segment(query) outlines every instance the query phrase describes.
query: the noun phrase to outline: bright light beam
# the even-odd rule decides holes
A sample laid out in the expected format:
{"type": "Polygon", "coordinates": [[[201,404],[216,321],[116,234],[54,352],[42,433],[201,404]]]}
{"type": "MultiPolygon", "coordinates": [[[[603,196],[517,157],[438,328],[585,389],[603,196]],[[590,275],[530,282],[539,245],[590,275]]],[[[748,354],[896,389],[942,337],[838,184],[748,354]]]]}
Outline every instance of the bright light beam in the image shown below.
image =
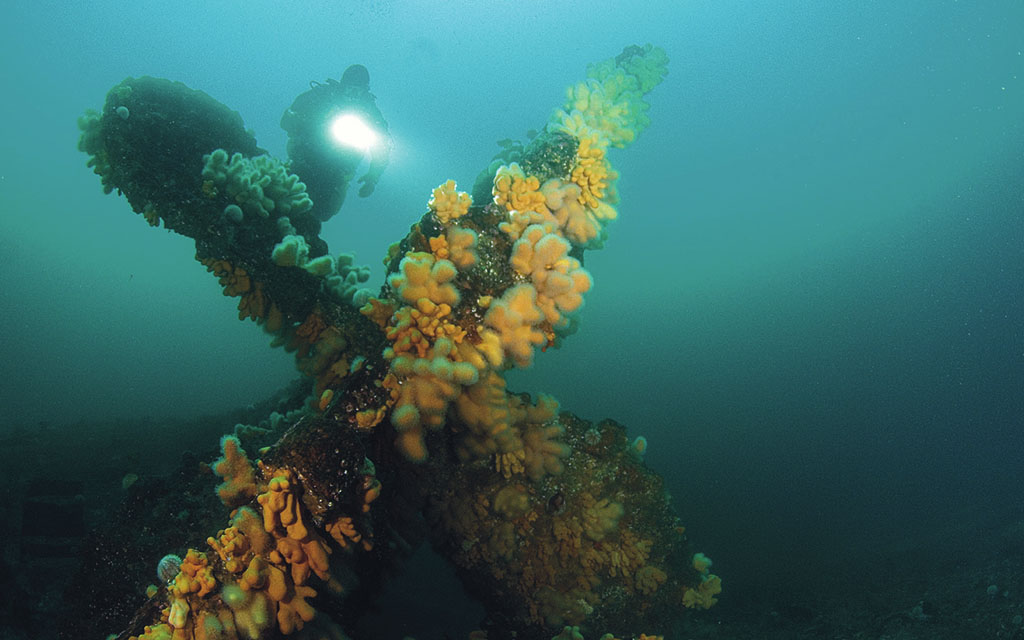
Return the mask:
{"type": "Polygon", "coordinates": [[[378,133],[356,115],[351,113],[345,113],[334,118],[330,124],[329,129],[331,137],[335,143],[363,150],[367,150],[378,142],[378,133]]]}

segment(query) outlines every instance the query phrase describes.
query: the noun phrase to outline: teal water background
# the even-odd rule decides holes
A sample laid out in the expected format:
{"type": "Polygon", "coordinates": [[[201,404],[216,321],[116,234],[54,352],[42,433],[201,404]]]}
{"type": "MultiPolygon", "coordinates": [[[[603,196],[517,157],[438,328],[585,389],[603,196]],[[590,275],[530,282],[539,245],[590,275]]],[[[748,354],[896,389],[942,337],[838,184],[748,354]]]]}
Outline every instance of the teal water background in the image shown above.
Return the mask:
{"type": "Polygon", "coordinates": [[[939,529],[951,520],[1008,503],[1021,479],[1024,370],[1024,155],[1024,4],[1014,0],[935,2],[649,2],[465,2],[174,3],[14,2],[0,27],[4,96],[0,103],[0,305],[5,319],[0,350],[0,429],[27,424],[191,416],[258,402],[294,377],[292,355],[271,348],[259,328],[236,320],[235,304],[193,258],[192,241],[151,228],[120,198],[105,195],[77,149],[76,118],[87,108],[100,108],[107,90],[127,76],[152,75],[181,80],[238,110],[265,149],[284,157],[280,114],[311,81],[337,77],[349,63],[364,63],[397,145],[391,163],[371,199],[351,198],[323,232],[333,251],[354,251],[381,282],[383,251],[423,213],[432,188],[450,177],[466,189],[498,149],[494,141],[540,127],[587,67],[636,42],[661,45],[671,58],[670,75],[650,96],[652,124],[629,149],[611,152],[622,203],[606,249],[585,256],[594,281],[577,335],[510,378],[513,389],[552,392],[566,408],[590,419],[613,417],[650,440],[649,463],[665,475],[696,545],[714,558],[720,574],[750,585],[816,572],[835,554],[862,553],[939,529]]]}

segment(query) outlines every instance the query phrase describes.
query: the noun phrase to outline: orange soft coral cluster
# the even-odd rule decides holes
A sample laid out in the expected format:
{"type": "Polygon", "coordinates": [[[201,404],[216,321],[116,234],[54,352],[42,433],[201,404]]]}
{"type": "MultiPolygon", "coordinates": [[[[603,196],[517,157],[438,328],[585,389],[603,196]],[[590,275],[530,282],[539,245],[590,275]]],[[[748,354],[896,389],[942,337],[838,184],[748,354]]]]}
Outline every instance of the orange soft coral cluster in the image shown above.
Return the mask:
{"type": "Polygon", "coordinates": [[[683,556],[682,529],[663,519],[656,525],[641,520],[638,514],[652,515],[651,501],[664,499],[656,481],[645,469],[622,428],[610,423],[592,426],[557,412],[557,405],[546,397],[532,405],[513,395],[503,407],[498,395],[504,387],[493,383],[485,388],[473,386],[457,402],[463,425],[472,431],[461,439],[468,452],[460,479],[473,490],[443,491],[433,498],[428,514],[444,554],[476,580],[500,585],[503,601],[515,601],[516,615],[545,630],[574,624],[586,629],[631,626],[662,619],[691,601],[707,603],[717,582],[709,578],[705,587],[695,586],[688,555],[683,556]],[[503,450],[486,452],[478,442],[518,442],[522,459],[503,450]],[[640,606],[623,611],[609,600],[640,606]],[[481,457],[494,461],[489,467],[479,465],[481,457]],[[492,423],[480,417],[494,415],[492,423]]]}
{"type": "Polygon", "coordinates": [[[312,347],[316,344],[322,334],[328,327],[319,309],[314,309],[303,322],[297,325],[291,333],[286,349],[296,351],[296,357],[301,358],[307,355],[312,347]]]}
{"type": "Polygon", "coordinates": [[[457,437],[459,455],[465,461],[488,459],[493,460],[493,468],[507,480],[524,473],[532,482],[539,482],[545,475],[561,473],[562,468],[560,460],[569,454],[569,447],[558,440],[564,431],[557,422],[558,404],[553,397],[542,395],[532,406],[520,397],[506,393],[504,378],[492,371],[480,382],[466,389],[456,402],[456,409],[464,430],[457,437]]]}
{"type": "MultiPolygon", "coordinates": [[[[259,461],[253,466],[233,438],[223,439],[224,456],[213,469],[229,483],[255,487],[255,492],[220,492],[227,505],[236,506],[228,526],[206,541],[215,556],[191,548],[168,586],[160,622],[147,627],[137,640],[202,640],[267,637],[276,631],[287,636],[314,624],[317,637],[342,637],[335,623],[318,616],[311,602],[321,588],[336,593],[342,589],[330,566],[331,542],[318,534],[300,497],[302,488],[291,470],[270,467],[259,461]],[[238,504],[242,496],[257,496],[248,502],[258,508],[238,504]]],[[[363,551],[372,548],[371,536],[358,521],[381,492],[371,466],[364,471],[362,507],[359,514],[334,516],[323,528],[340,548],[354,551],[353,542],[363,551]]]]}
{"type": "Polygon", "coordinates": [[[581,139],[577,153],[578,159],[576,166],[572,170],[571,179],[580,189],[579,202],[593,209],[597,209],[606,196],[611,194],[609,190],[613,182],[618,176],[616,172],[611,169],[605,158],[605,149],[599,144],[597,135],[591,135],[581,139]]]}
{"type": "Polygon", "coordinates": [[[284,318],[280,309],[265,293],[262,283],[252,280],[246,269],[234,266],[226,260],[207,258],[199,259],[200,262],[217,277],[219,282],[224,289],[224,295],[240,297],[238,307],[240,321],[249,318],[265,324],[267,331],[273,333],[279,331],[283,326],[284,318]]]}
{"type": "Polygon", "coordinates": [[[266,491],[256,498],[261,506],[264,530],[275,538],[275,549],[269,553],[270,562],[281,570],[288,568],[293,582],[297,585],[305,585],[312,573],[325,582],[330,580],[328,555],[329,548],[310,526],[299,500],[298,490],[293,473],[286,469],[275,470],[264,467],[262,471],[265,477],[270,477],[266,491]]]}
{"type": "Polygon", "coordinates": [[[433,218],[441,225],[442,234],[426,237],[415,227],[412,236],[423,250],[408,250],[388,278],[388,285],[393,297],[385,300],[373,298],[360,311],[383,327],[390,344],[382,353],[390,368],[382,385],[391,391],[391,422],[397,432],[396,444],[408,459],[421,461],[427,457],[424,429],[437,429],[443,425],[449,403],[459,397],[465,387],[476,383],[481,372],[501,361],[495,340],[467,340],[467,327],[455,319],[452,309],[462,301],[455,281],[460,271],[471,268],[477,261],[475,231],[456,224],[468,213],[471,203],[468,194],[457,192],[455,182],[450,180],[435,190],[428,204],[433,218]]]}
{"type": "Polygon", "coordinates": [[[696,553],[693,557],[692,565],[700,577],[700,581],[696,587],[684,589],[682,601],[686,608],[708,609],[717,603],[717,595],[721,593],[721,579],[717,576],[710,573],[711,561],[704,553],[696,553]]]}
{"type": "Polygon", "coordinates": [[[253,467],[240,443],[238,438],[232,435],[225,435],[221,440],[222,457],[213,464],[213,471],[224,480],[216,489],[218,496],[224,504],[230,507],[239,506],[248,502],[257,494],[257,487],[253,467]]]}
{"type": "Polygon", "coordinates": [[[552,116],[550,124],[581,139],[593,132],[599,132],[603,146],[623,147],[634,141],[638,133],[648,126],[647,105],[643,98],[645,94],[661,81],[667,72],[668,59],[663,49],[649,45],[629,47],[619,56],[588,67],[588,79],[569,88],[565,105],[552,116]]]}
{"type": "Polygon", "coordinates": [[[211,593],[217,584],[205,553],[190,549],[183,560],[179,574],[174,579],[170,590],[175,597],[180,597],[193,593],[202,598],[211,593]]]}
{"type": "Polygon", "coordinates": [[[460,270],[466,269],[472,266],[477,260],[477,255],[474,248],[477,240],[476,234],[471,230],[453,226],[448,227],[447,234],[429,238],[430,249],[436,260],[449,260],[460,270]]]}
{"type": "Polygon", "coordinates": [[[545,209],[545,199],[540,190],[540,180],[534,176],[527,176],[518,164],[513,162],[509,165],[500,167],[495,174],[493,192],[495,203],[509,211],[531,211],[543,213],[545,209]]]}
{"type": "Polygon", "coordinates": [[[394,409],[391,421],[399,433],[397,443],[404,454],[412,460],[423,460],[426,456],[423,428],[437,428],[443,424],[448,403],[459,395],[462,386],[476,381],[477,371],[471,365],[458,361],[455,344],[463,340],[466,331],[450,321],[452,306],[459,301],[459,294],[452,282],[457,273],[456,265],[431,253],[411,252],[399,263],[399,271],[389,276],[389,283],[399,304],[387,324],[386,334],[391,344],[383,353],[392,370],[385,384],[393,390],[394,409]]]}
{"type": "Polygon", "coordinates": [[[588,292],[593,283],[588,272],[582,268],[578,260],[569,256],[570,244],[562,236],[548,232],[540,225],[529,226],[513,246],[510,262],[514,271],[528,278],[536,291],[536,303],[546,321],[555,329],[568,324],[568,315],[577,312],[583,304],[582,294],[588,292]]]}
{"type": "Polygon", "coordinates": [[[338,328],[332,326],[319,331],[309,345],[300,350],[305,353],[297,359],[297,366],[301,372],[315,381],[313,397],[319,400],[324,392],[344,378],[349,372],[351,364],[347,358],[349,344],[338,328]]]}
{"type": "MultiPolygon", "coordinates": [[[[383,384],[392,391],[392,423],[398,432],[399,447],[410,459],[423,460],[427,454],[423,428],[442,427],[449,404],[470,393],[461,406],[475,427],[463,441],[463,451],[487,451],[498,456],[496,464],[508,470],[522,467],[522,438],[510,438],[501,420],[479,420],[480,397],[492,395],[485,389],[468,390],[479,383],[494,386],[492,375],[510,366],[529,367],[536,349],[556,344],[559,332],[568,332],[593,280],[571,253],[574,247],[596,248],[604,244],[606,222],[615,218],[614,172],[606,160],[606,147],[633,139],[625,132],[642,127],[643,121],[629,117],[650,81],[633,77],[638,73],[613,64],[611,69],[595,70],[589,83],[575,90],[564,118],[555,118],[551,127],[576,135],[575,158],[565,174],[542,178],[528,174],[517,161],[497,167],[492,179],[492,204],[508,215],[497,223],[512,242],[507,259],[514,280],[491,295],[477,297],[472,315],[457,312],[461,299],[456,281],[460,271],[468,272],[478,262],[475,231],[459,226],[471,218],[471,200],[450,180],[435,189],[428,204],[433,222],[426,218],[410,233],[406,253],[387,280],[394,298],[374,301],[362,310],[384,326],[392,345],[384,352],[392,371],[383,384]],[[443,233],[424,237],[425,229],[439,226],[443,233]],[[575,118],[580,125],[570,129],[565,123],[575,118]]],[[[656,73],[658,65],[644,67],[638,58],[652,53],[643,49],[623,59],[644,73],[656,73]]]]}
{"type": "Polygon", "coordinates": [[[432,197],[428,203],[430,210],[442,224],[446,225],[463,216],[469,211],[472,201],[468,193],[457,191],[455,180],[449,180],[433,190],[432,197]]]}
{"type": "MultiPolygon", "coordinates": [[[[536,201],[529,202],[529,208],[514,209],[510,200],[499,191],[499,178],[495,178],[494,194],[496,203],[504,206],[508,211],[508,219],[500,224],[501,230],[517,240],[530,225],[542,225],[547,232],[563,236],[575,246],[595,249],[603,246],[607,233],[604,226],[618,215],[612,204],[617,201],[613,185],[617,174],[605,160],[603,147],[598,146],[595,135],[580,142],[575,163],[567,179],[551,178],[538,188],[536,201]]],[[[500,167],[499,173],[508,167],[500,167]]]]}

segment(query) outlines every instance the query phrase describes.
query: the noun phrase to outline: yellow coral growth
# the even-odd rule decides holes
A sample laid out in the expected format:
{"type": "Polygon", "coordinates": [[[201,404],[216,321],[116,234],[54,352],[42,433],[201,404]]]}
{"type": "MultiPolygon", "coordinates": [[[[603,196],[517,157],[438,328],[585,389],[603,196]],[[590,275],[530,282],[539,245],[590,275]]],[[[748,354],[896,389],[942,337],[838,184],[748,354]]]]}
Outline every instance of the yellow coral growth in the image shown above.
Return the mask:
{"type": "Polygon", "coordinates": [[[707,574],[712,564],[711,559],[703,553],[697,551],[692,558],[692,565],[695,570],[704,575],[707,574]]]}
{"type": "MultiPolygon", "coordinates": [[[[229,526],[206,541],[224,562],[223,586],[217,591],[218,583],[207,555],[190,549],[169,588],[166,604],[161,611],[162,623],[148,627],[137,640],[224,640],[228,638],[265,638],[275,625],[281,634],[289,635],[303,629],[317,614],[310,601],[318,592],[307,583],[313,574],[327,583],[328,588],[337,591],[342,587],[329,573],[328,546],[307,524],[309,516],[299,499],[300,488],[292,472],[285,469],[274,469],[259,464],[266,490],[256,498],[263,511],[262,517],[248,506],[235,510],[229,526]],[[215,592],[219,597],[206,598],[215,592]]],[[[341,637],[330,621],[321,619],[311,637],[341,637]]],[[[371,471],[367,472],[365,501],[370,503],[380,490],[371,471]]]]}
{"type": "Polygon", "coordinates": [[[533,225],[525,230],[522,236],[512,247],[511,266],[516,272],[529,277],[536,290],[536,306],[543,312],[545,320],[556,327],[569,323],[565,315],[577,311],[583,303],[582,294],[588,291],[592,285],[591,277],[575,258],[569,256],[570,244],[560,236],[549,232],[541,225],[533,225]]]}
{"type": "Polygon", "coordinates": [[[213,465],[214,472],[225,480],[216,489],[218,495],[225,506],[236,507],[246,503],[254,497],[258,491],[253,466],[236,436],[224,436],[221,440],[222,456],[213,465]]]}
{"type": "Polygon", "coordinates": [[[273,549],[274,543],[272,536],[265,531],[262,518],[256,511],[246,505],[235,510],[230,522],[230,526],[238,530],[246,539],[252,550],[256,554],[265,554],[273,549]]]}
{"type": "Polygon", "coordinates": [[[251,290],[251,281],[246,269],[233,267],[228,261],[206,258],[199,261],[218,278],[218,282],[224,289],[224,295],[233,296],[239,296],[251,290]]]}
{"type": "Polygon", "coordinates": [[[449,321],[451,306],[447,304],[435,304],[426,298],[422,298],[413,306],[404,306],[396,311],[386,330],[386,336],[392,343],[391,352],[384,355],[390,360],[396,355],[413,354],[421,358],[426,356],[432,345],[437,339],[448,338],[455,342],[461,342],[465,335],[465,330],[449,321]]]}
{"type": "Polygon", "coordinates": [[[293,590],[289,591],[287,596],[278,603],[277,621],[281,634],[288,635],[303,628],[305,623],[312,621],[316,613],[315,609],[305,600],[316,596],[316,590],[303,586],[295,586],[293,590]]]}
{"type": "Polygon", "coordinates": [[[224,289],[224,295],[241,297],[238,306],[240,321],[249,318],[260,321],[266,321],[266,329],[270,332],[277,332],[282,328],[284,321],[283,315],[279,308],[269,298],[263,290],[262,283],[253,282],[245,268],[232,266],[228,261],[209,258],[199,260],[203,265],[218,278],[219,282],[224,289]]]}
{"type": "Polygon", "coordinates": [[[537,303],[537,290],[529,284],[518,284],[506,290],[500,299],[493,301],[484,318],[484,324],[496,334],[504,352],[519,367],[528,367],[532,362],[534,347],[545,344],[548,340],[544,332],[536,327],[544,320],[544,315],[537,303]]]}
{"type": "Polygon", "coordinates": [[[619,519],[624,513],[624,508],[620,503],[610,501],[607,497],[596,500],[588,493],[584,493],[583,498],[584,505],[583,522],[583,530],[586,536],[592,540],[597,541],[603,540],[607,535],[616,529],[619,519]]]}
{"type": "MultiPolygon", "coordinates": [[[[599,144],[596,138],[592,136],[581,138],[577,154],[577,162],[572,170],[571,179],[581,190],[577,200],[582,204],[596,210],[607,195],[611,195],[608,190],[611,184],[617,177],[617,173],[613,171],[605,159],[605,151],[599,144]]],[[[613,196],[610,200],[615,201],[613,196]]]]}
{"type": "Polygon", "coordinates": [[[431,253],[411,252],[399,263],[399,272],[391,275],[388,279],[389,284],[401,300],[412,305],[424,298],[436,304],[456,305],[459,298],[458,293],[451,281],[458,274],[454,264],[447,260],[436,260],[431,253]]]}
{"type": "Polygon", "coordinates": [[[589,135],[599,134],[602,146],[625,147],[650,123],[645,111],[649,108],[642,96],[659,83],[667,72],[668,57],[662,49],[646,45],[642,47],[630,47],[614,58],[588,67],[588,79],[568,89],[566,105],[552,115],[551,124],[555,129],[564,131],[579,138],[589,135]]]}
{"type": "Polygon", "coordinates": [[[266,585],[269,574],[269,564],[262,558],[258,556],[251,559],[239,582],[239,586],[246,591],[262,589],[266,585]]]}
{"type": "Polygon", "coordinates": [[[456,343],[456,360],[468,363],[481,372],[490,367],[499,367],[503,362],[503,350],[498,336],[492,332],[482,331],[478,328],[478,332],[475,337],[467,335],[466,339],[456,343]]]}
{"type": "Polygon", "coordinates": [[[386,326],[388,322],[395,310],[394,304],[389,301],[385,301],[375,298],[370,298],[366,304],[360,308],[360,312],[382,328],[386,326]]]}
{"type": "Polygon", "coordinates": [[[352,518],[345,516],[336,519],[325,526],[327,533],[343,548],[347,548],[352,544],[361,544],[362,548],[367,551],[373,548],[372,541],[368,539],[364,539],[363,535],[358,531],[352,518]]]}
{"type": "Polygon", "coordinates": [[[511,427],[511,410],[505,388],[505,380],[494,371],[490,371],[475,384],[466,388],[456,400],[455,405],[462,423],[470,430],[466,433],[462,434],[459,441],[459,454],[464,459],[481,458],[492,454],[499,450],[508,451],[522,448],[519,437],[511,427]]]}
{"type": "MultiPolygon", "coordinates": [[[[423,461],[427,454],[423,428],[438,428],[443,425],[448,404],[460,395],[463,387],[474,384],[489,364],[500,363],[500,347],[496,336],[475,336],[471,342],[466,340],[467,331],[452,320],[452,308],[458,301],[458,292],[451,282],[458,273],[453,263],[438,256],[451,254],[452,259],[461,260],[448,241],[453,239],[459,251],[466,252],[475,240],[473,232],[458,233],[453,226],[448,236],[429,239],[434,253],[411,252],[401,261],[398,272],[389,276],[389,284],[402,304],[387,321],[384,332],[391,344],[384,352],[384,356],[390,363],[390,372],[382,384],[391,390],[392,422],[398,432],[396,442],[400,450],[411,460],[423,461]]],[[[363,308],[363,314],[375,313],[374,308],[363,308]]]]}
{"type": "Polygon", "coordinates": [[[444,236],[429,237],[429,245],[433,256],[438,260],[448,259],[450,255],[447,238],[444,236]]]}
{"type": "MultiPolygon", "coordinates": [[[[560,459],[570,454],[570,447],[556,440],[565,432],[559,424],[547,424],[557,415],[558,403],[553,397],[542,394],[534,405],[530,405],[517,396],[509,396],[504,393],[504,381],[496,374],[492,373],[491,377],[500,380],[500,386],[487,390],[486,403],[476,409],[489,409],[496,420],[489,430],[478,434],[475,440],[477,451],[494,451],[495,470],[499,472],[507,479],[516,474],[525,474],[532,482],[538,482],[546,475],[559,473],[564,469],[560,459]]],[[[467,403],[460,400],[460,410],[465,410],[467,403]]]]}
{"type": "Polygon", "coordinates": [[[509,211],[535,211],[541,213],[546,213],[545,199],[540,190],[539,178],[532,176],[526,176],[520,166],[514,162],[509,165],[503,165],[497,170],[493,183],[492,193],[494,197],[494,202],[509,211]]]}
{"type": "Polygon", "coordinates": [[[535,405],[528,404],[518,397],[506,394],[504,378],[491,370],[478,383],[467,388],[455,402],[462,422],[469,430],[459,438],[458,452],[464,460],[493,456],[495,470],[508,479],[517,474],[526,474],[531,481],[538,482],[546,475],[560,473],[563,469],[561,459],[571,452],[568,446],[556,440],[564,432],[560,425],[547,423],[557,415],[558,403],[549,396],[541,396],[535,405]]]}
{"type": "Polygon", "coordinates": [[[385,405],[380,407],[367,409],[356,413],[356,424],[359,429],[371,429],[380,423],[384,418],[389,408],[385,405]]]}
{"type": "Polygon", "coordinates": [[[441,223],[445,225],[467,214],[473,201],[467,192],[457,192],[455,180],[449,179],[443,184],[433,190],[431,200],[427,203],[430,209],[441,223]]]}
{"type": "Polygon", "coordinates": [[[323,412],[329,407],[334,395],[334,391],[331,389],[325,389],[321,394],[317,406],[318,411],[323,412]]]}
{"type": "Polygon", "coordinates": [[[423,358],[407,355],[394,355],[391,365],[392,373],[400,383],[397,390],[397,398],[392,416],[392,423],[398,432],[397,445],[410,460],[423,461],[427,455],[422,427],[437,428],[443,425],[448,404],[458,396],[464,386],[475,384],[478,378],[478,371],[471,364],[453,361],[454,345],[451,338],[439,338],[423,358]]]}
{"type": "Polygon", "coordinates": [[[495,470],[502,474],[507,480],[516,474],[521,473],[525,470],[524,461],[526,455],[521,441],[518,436],[514,439],[509,441],[514,442],[514,446],[504,450],[500,450],[494,454],[494,464],[495,470]]]}
{"type": "Polygon", "coordinates": [[[289,538],[304,539],[310,534],[304,521],[298,500],[292,485],[292,473],[287,470],[282,470],[269,481],[266,492],[259,495],[257,499],[263,510],[264,529],[269,533],[284,530],[289,538]]]}
{"type": "Polygon", "coordinates": [[[232,573],[238,573],[244,571],[252,558],[251,547],[246,537],[241,533],[237,527],[229,527],[219,532],[217,538],[209,537],[206,542],[216,551],[223,561],[226,570],[232,573]]]}
{"type": "Polygon", "coordinates": [[[329,570],[328,549],[318,538],[310,537],[300,540],[290,537],[278,537],[276,543],[275,550],[269,554],[269,559],[277,565],[285,564],[290,567],[292,580],[296,584],[305,584],[311,573],[315,573],[323,580],[329,580],[329,570]]]}
{"type": "Polygon", "coordinates": [[[495,495],[492,502],[492,507],[495,512],[508,519],[512,519],[523,515],[529,511],[531,507],[526,487],[520,484],[509,484],[500,489],[495,495]]]}
{"type": "Polygon", "coordinates": [[[350,364],[346,356],[348,344],[338,328],[333,326],[323,330],[319,333],[316,341],[305,356],[297,360],[297,367],[306,375],[316,380],[315,392],[318,398],[328,388],[339,384],[340,380],[349,373],[350,364]]]}
{"type": "MultiPolygon", "coordinates": [[[[194,593],[200,597],[205,597],[215,588],[217,583],[208,562],[206,554],[190,548],[182,562],[180,571],[175,578],[171,587],[172,593],[179,597],[194,593]]],[[[174,624],[175,628],[181,626],[174,624]]]]}
{"type": "Polygon", "coordinates": [[[371,503],[381,496],[382,488],[382,484],[374,476],[368,475],[364,477],[364,490],[362,512],[369,512],[371,503]]]}
{"type": "Polygon", "coordinates": [[[642,101],[642,97],[638,92],[620,91],[621,85],[614,82],[605,84],[593,78],[570,87],[567,92],[568,102],[558,122],[566,129],[576,128],[577,132],[589,129],[600,133],[603,143],[622,148],[635,140],[637,126],[643,122],[636,116],[636,111],[642,111],[646,106],[642,101]]]}
{"type": "Polygon", "coordinates": [[[309,314],[305,320],[294,329],[291,340],[288,345],[288,350],[293,350],[298,349],[297,357],[304,357],[312,346],[318,340],[320,335],[327,327],[327,323],[318,311],[314,311],[309,314]]]}
{"type": "Polygon", "coordinates": [[[263,529],[275,537],[275,547],[268,555],[270,562],[279,567],[289,567],[292,580],[296,585],[305,584],[310,574],[314,573],[322,580],[330,580],[327,545],[307,526],[304,511],[299,500],[293,475],[290,470],[276,470],[264,469],[265,475],[272,476],[265,492],[256,497],[263,510],[263,529]]]}
{"type": "Polygon", "coordinates": [[[535,595],[536,604],[532,605],[536,610],[533,617],[544,621],[549,626],[556,627],[568,624],[580,625],[593,610],[598,601],[598,596],[592,591],[578,586],[565,591],[557,590],[549,586],[543,586],[535,595]]]}
{"type": "Polygon", "coordinates": [[[721,581],[719,577],[713,574],[705,577],[699,585],[695,588],[687,588],[683,595],[683,603],[685,607],[690,608],[708,609],[718,602],[715,596],[721,593],[721,581]]]}
{"type": "Polygon", "coordinates": [[[643,567],[650,553],[652,544],[651,540],[638,538],[636,534],[627,529],[622,531],[617,544],[611,545],[601,544],[606,553],[605,561],[608,566],[608,572],[610,576],[621,576],[628,578],[634,575],[636,571],[643,567]]]}
{"type": "Polygon", "coordinates": [[[643,595],[648,596],[653,595],[657,590],[667,579],[667,574],[659,568],[651,565],[646,565],[637,570],[635,577],[635,583],[636,587],[643,595]]]}
{"type": "Polygon", "coordinates": [[[563,471],[562,459],[568,456],[572,452],[567,444],[556,440],[564,434],[564,428],[558,424],[530,424],[525,429],[522,436],[524,452],[523,472],[534,482],[538,482],[547,475],[557,475],[563,471]]]}
{"type": "Polygon", "coordinates": [[[467,269],[477,262],[477,257],[475,249],[477,241],[477,234],[471,230],[453,226],[448,229],[447,240],[450,256],[450,260],[460,269],[467,269]]]}
{"type": "Polygon", "coordinates": [[[449,260],[460,269],[465,269],[473,265],[478,260],[474,247],[478,238],[474,231],[454,226],[450,226],[445,236],[439,236],[428,238],[431,252],[437,260],[449,260]]]}
{"type": "MultiPolygon", "coordinates": [[[[571,182],[565,184],[556,179],[550,179],[541,187],[546,199],[546,203],[558,227],[568,240],[578,246],[599,247],[603,242],[603,218],[599,218],[579,200],[582,192],[578,185],[571,182]]],[[[614,209],[609,206],[602,211],[606,214],[610,212],[614,218],[614,209]]]]}
{"type": "Polygon", "coordinates": [[[714,596],[721,593],[721,581],[719,577],[709,572],[713,561],[704,554],[699,552],[692,557],[692,566],[700,575],[701,583],[695,588],[686,588],[683,595],[683,603],[688,608],[697,608],[708,609],[718,601],[714,596]]]}
{"type": "Polygon", "coordinates": [[[277,310],[276,305],[269,304],[269,300],[263,290],[262,284],[257,282],[253,284],[252,288],[248,291],[242,294],[238,306],[240,320],[244,320],[248,318],[258,320],[270,315],[270,311],[274,311],[275,325],[279,319],[280,312],[277,310]]]}

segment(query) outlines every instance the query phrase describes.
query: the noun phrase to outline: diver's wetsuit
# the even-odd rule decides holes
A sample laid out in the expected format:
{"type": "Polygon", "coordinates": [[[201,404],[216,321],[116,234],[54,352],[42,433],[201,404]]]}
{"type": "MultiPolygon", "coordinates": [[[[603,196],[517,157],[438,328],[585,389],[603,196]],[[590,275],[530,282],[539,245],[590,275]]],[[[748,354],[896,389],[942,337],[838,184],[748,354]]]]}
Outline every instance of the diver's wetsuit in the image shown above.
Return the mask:
{"type": "Polygon", "coordinates": [[[322,221],[329,219],[340,209],[345,200],[348,184],[355,175],[364,155],[364,150],[345,147],[332,141],[329,130],[332,119],[341,113],[354,112],[379,134],[380,140],[370,151],[370,164],[368,172],[358,180],[362,185],[359,191],[361,198],[370,195],[388,163],[392,143],[386,122],[375,102],[375,97],[369,90],[369,76],[362,65],[353,65],[348,68],[340,81],[328,79],[326,83],[311,83],[311,89],[298,96],[281,118],[281,126],[289,135],[287,150],[291,163],[290,168],[306,185],[308,193],[313,202],[312,214],[322,221]]]}

